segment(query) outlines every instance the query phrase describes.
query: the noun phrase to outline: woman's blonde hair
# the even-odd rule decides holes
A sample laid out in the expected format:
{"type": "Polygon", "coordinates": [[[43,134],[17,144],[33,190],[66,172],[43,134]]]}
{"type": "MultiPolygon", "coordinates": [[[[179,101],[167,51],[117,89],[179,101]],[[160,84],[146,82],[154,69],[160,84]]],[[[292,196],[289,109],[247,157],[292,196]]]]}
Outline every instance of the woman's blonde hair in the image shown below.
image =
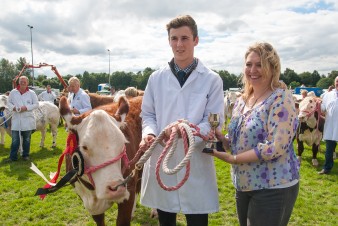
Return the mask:
{"type": "MultiPolygon", "coordinates": [[[[265,79],[271,75],[271,89],[274,90],[278,88],[286,89],[287,87],[285,83],[280,81],[280,74],[281,68],[280,59],[276,51],[271,44],[264,42],[259,42],[249,46],[249,47],[245,54],[245,61],[250,53],[254,52],[259,55],[261,63],[262,73],[262,77],[265,79]]],[[[247,79],[244,72],[242,75],[242,82],[244,87],[243,98],[245,101],[253,92],[253,88],[251,84],[247,79]]]]}

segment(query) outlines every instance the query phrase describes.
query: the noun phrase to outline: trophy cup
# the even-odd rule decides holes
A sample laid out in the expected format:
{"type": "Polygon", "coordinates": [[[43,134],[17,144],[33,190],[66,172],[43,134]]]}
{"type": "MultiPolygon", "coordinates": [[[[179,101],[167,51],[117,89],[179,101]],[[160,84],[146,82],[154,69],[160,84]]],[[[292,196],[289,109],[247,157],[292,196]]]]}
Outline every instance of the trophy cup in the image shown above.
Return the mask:
{"type": "MultiPolygon", "coordinates": [[[[219,125],[220,123],[219,114],[211,113],[209,113],[208,120],[209,123],[214,132],[214,135],[216,129],[219,125]]],[[[206,146],[203,150],[203,152],[208,153],[213,153],[213,149],[217,149],[217,143],[218,141],[216,137],[213,138],[213,139],[206,142],[206,146]]]]}

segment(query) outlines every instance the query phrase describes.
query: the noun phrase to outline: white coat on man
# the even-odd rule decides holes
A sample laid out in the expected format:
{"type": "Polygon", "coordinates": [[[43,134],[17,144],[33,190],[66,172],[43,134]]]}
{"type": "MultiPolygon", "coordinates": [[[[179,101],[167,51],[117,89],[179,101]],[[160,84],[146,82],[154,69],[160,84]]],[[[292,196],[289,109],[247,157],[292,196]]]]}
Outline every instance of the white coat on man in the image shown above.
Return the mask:
{"type": "MultiPolygon", "coordinates": [[[[219,75],[205,67],[199,59],[196,69],[190,74],[182,89],[177,79],[172,72],[169,65],[153,73],[149,78],[143,99],[141,116],[143,121],[143,126],[142,136],[149,134],[159,135],[160,133],[167,125],[180,119],[185,119],[199,127],[203,135],[207,135],[210,130],[210,126],[208,122],[208,113],[218,113],[220,116],[220,125],[223,124],[224,118],[223,83],[219,75]]],[[[162,146],[158,145],[153,152],[149,160],[145,163],[142,177],[141,196],[141,204],[149,207],[164,210],[162,211],[190,214],[211,213],[219,211],[219,203],[215,169],[213,157],[201,152],[205,146],[205,142],[200,137],[195,137],[195,149],[190,160],[190,175],[188,179],[182,187],[175,191],[166,191],[161,188],[156,180],[155,169],[157,161],[163,150],[162,146]]],[[[160,174],[164,184],[168,186],[175,186],[184,178],[185,172],[185,167],[180,172],[174,175],[167,175],[162,172],[160,174]]],[[[177,146],[177,149],[167,167],[172,168],[182,161],[184,155],[182,139],[180,139],[177,146]]]]}

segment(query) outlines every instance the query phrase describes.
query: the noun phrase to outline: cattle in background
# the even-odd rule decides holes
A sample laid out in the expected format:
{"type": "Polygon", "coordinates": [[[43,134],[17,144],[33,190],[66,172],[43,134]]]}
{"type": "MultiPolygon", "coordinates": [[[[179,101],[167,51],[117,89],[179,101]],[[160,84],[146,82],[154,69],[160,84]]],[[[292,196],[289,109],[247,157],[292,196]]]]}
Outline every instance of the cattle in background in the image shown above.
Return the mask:
{"type": "Polygon", "coordinates": [[[225,120],[224,121],[224,129],[226,129],[226,124],[228,119],[230,119],[232,115],[232,111],[235,103],[237,99],[237,98],[241,96],[241,92],[237,91],[227,91],[225,92],[224,103],[224,116],[225,120]]]}
{"type": "Polygon", "coordinates": [[[321,114],[320,108],[320,104],[317,104],[318,97],[308,96],[301,101],[299,105],[299,116],[298,114],[299,122],[299,127],[296,136],[298,148],[298,157],[301,161],[301,156],[304,150],[304,146],[303,142],[312,147],[312,162],[313,166],[318,166],[317,154],[319,150],[320,146],[320,142],[323,136],[323,131],[325,119],[321,114]]]}
{"type": "MultiPolygon", "coordinates": [[[[40,101],[39,104],[39,108],[33,110],[34,115],[36,122],[36,130],[40,131],[41,133],[40,147],[44,147],[45,140],[47,129],[47,125],[50,125],[51,132],[53,138],[52,147],[56,146],[57,133],[57,129],[59,122],[60,116],[59,109],[54,104],[47,101],[40,101]]],[[[4,95],[0,95],[0,109],[3,109],[4,118],[9,119],[7,122],[8,122],[7,127],[5,128],[7,133],[11,136],[11,125],[10,112],[7,106],[8,98],[8,97],[4,95]]]]}
{"type": "MultiPolygon", "coordinates": [[[[78,116],[74,116],[70,114],[70,110],[66,98],[61,98],[60,103],[60,110],[61,114],[65,119],[70,130],[74,132],[78,135],[79,152],[82,154],[85,169],[92,167],[105,166],[94,172],[89,176],[85,173],[80,179],[74,183],[75,192],[79,195],[83,202],[85,207],[92,216],[97,225],[104,225],[104,212],[112,206],[114,202],[118,203],[118,214],[115,225],[122,226],[130,225],[134,206],[136,201],[135,196],[140,190],[140,179],[143,172],[139,171],[130,180],[127,187],[123,186],[115,187],[121,184],[134,168],[135,163],[130,165],[123,173],[121,160],[109,165],[105,165],[106,162],[122,154],[125,149],[129,159],[133,159],[138,150],[141,139],[141,135],[142,130],[140,114],[141,110],[142,97],[136,97],[128,100],[122,96],[117,103],[113,103],[97,107],[90,111],[78,116]]],[[[67,164],[67,170],[69,170],[69,164],[67,164]]]]}
{"type": "Polygon", "coordinates": [[[8,96],[6,95],[0,95],[0,136],[1,136],[0,140],[0,144],[2,144],[3,145],[5,141],[6,128],[8,128],[9,124],[9,122],[7,122],[8,117],[5,116],[9,115],[9,112],[7,108],[7,102],[8,96]]]}

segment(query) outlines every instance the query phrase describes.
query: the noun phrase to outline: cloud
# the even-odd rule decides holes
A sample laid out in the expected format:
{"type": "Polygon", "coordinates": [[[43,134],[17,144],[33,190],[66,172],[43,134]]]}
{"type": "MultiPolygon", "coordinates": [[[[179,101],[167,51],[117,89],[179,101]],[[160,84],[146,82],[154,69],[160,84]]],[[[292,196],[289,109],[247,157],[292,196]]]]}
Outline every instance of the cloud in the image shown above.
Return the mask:
{"type": "Polygon", "coordinates": [[[149,67],[156,69],[170,61],[172,54],[168,44],[167,33],[165,26],[171,18],[181,14],[191,14],[198,24],[200,40],[195,52],[197,56],[212,69],[228,71],[237,75],[242,71],[244,54],[247,47],[257,41],[268,41],[277,49],[282,61],[282,69],[289,68],[299,72],[318,70],[322,75],[337,69],[338,29],[334,22],[338,20],[337,2],[332,0],[322,1],[314,1],[304,0],[284,2],[275,0],[241,1],[235,2],[228,0],[210,2],[205,0],[186,1],[172,0],[146,0],[142,1],[130,0],[103,1],[85,0],[60,1],[34,0],[20,0],[16,1],[2,0],[2,8],[0,30],[0,47],[1,57],[14,62],[22,56],[31,62],[30,35],[28,24],[33,26],[32,32],[34,63],[44,62],[56,65],[61,74],[81,74],[85,71],[94,72],[108,72],[108,49],[110,49],[111,71],[128,71],[137,72],[149,67]]]}

